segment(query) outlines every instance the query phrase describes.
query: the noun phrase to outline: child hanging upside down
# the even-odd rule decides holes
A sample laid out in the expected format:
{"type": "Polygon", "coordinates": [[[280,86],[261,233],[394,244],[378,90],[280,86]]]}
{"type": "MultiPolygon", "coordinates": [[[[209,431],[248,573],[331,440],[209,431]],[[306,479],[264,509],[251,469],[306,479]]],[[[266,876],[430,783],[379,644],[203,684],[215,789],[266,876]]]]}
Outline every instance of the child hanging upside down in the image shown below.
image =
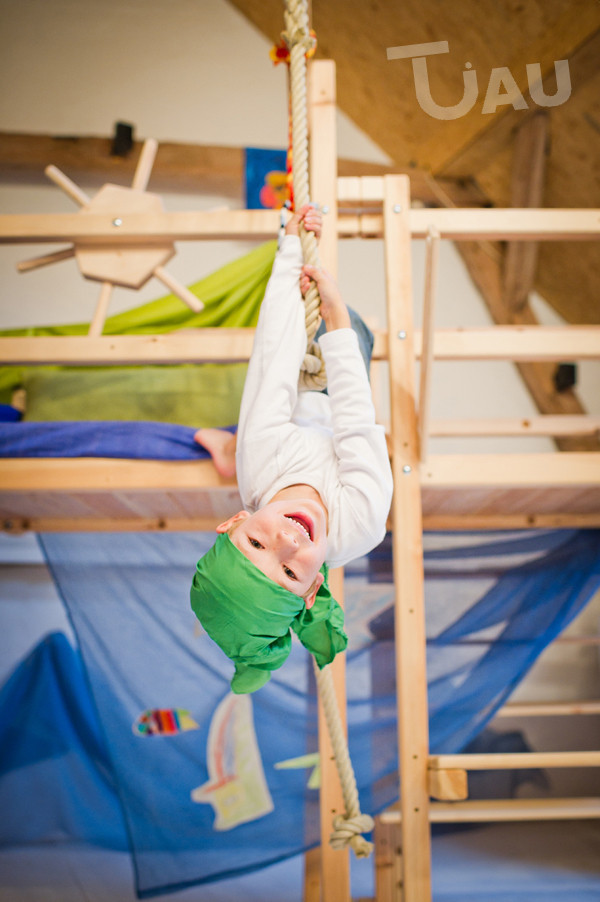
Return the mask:
{"type": "Polygon", "coordinates": [[[208,633],[236,665],[231,689],[239,694],[259,689],[288,657],[291,645],[291,627],[322,668],[347,646],[341,609],[328,590],[328,567],[339,567],[371,550],[383,540],[392,491],[392,478],[383,427],[376,424],[367,370],[373,337],[360,318],[346,307],[334,281],[325,271],[303,264],[298,227],[321,234],[321,215],[308,204],[290,219],[263,300],[243,394],[237,436],[216,429],[199,430],[195,439],[209,450],[220,473],[236,476],[245,508],[217,527],[217,542],[198,562],[191,590],[191,606],[208,633]],[[306,346],[303,296],[314,279],[321,298],[322,323],[317,335],[327,371],[327,392],[298,391],[298,377],[306,346]]]}

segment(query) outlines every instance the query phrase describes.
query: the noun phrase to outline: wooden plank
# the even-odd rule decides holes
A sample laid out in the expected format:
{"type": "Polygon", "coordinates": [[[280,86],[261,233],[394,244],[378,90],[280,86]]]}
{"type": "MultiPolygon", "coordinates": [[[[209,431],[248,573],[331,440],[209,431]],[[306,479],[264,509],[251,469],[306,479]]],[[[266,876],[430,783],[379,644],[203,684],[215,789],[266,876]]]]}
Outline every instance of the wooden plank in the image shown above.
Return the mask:
{"type": "MultiPolygon", "coordinates": [[[[113,214],[0,214],[0,243],[19,244],[23,243],[74,242],[81,246],[132,245],[151,246],[169,241],[271,238],[276,236],[279,223],[278,211],[264,210],[238,210],[190,211],[119,215],[117,209],[113,214]],[[121,221],[117,227],[113,222],[117,216],[121,221]]],[[[413,238],[425,239],[431,226],[437,230],[441,237],[457,241],[487,240],[559,241],[592,240],[600,236],[600,209],[499,209],[411,209],[410,214],[410,230],[413,238]]],[[[338,230],[339,237],[382,236],[383,220],[381,214],[367,215],[340,215],[338,230]]]]}
{"type": "Polygon", "coordinates": [[[201,488],[229,488],[235,484],[234,480],[220,477],[210,460],[183,461],[128,460],[96,458],[38,458],[34,459],[1,459],[0,464],[0,491],[10,493],[22,491],[33,492],[37,491],[54,492],[74,491],[107,492],[121,490],[149,490],[159,488],[164,491],[179,490],[197,491],[201,488]]]}
{"type": "Polygon", "coordinates": [[[418,469],[419,459],[414,377],[409,209],[410,204],[408,179],[386,176],[384,208],[385,236],[385,268],[388,326],[391,335],[406,332],[407,340],[393,342],[390,347],[390,400],[392,423],[392,466],[395,488],[392,509],[393,529],[392,536],[395,590],[396,656],[400,790],[400,801],[402,813],[402,833],[404,902],[428,902],[431,897],[431,857],[428,812],[429,801],[427,779],[428,732],[427,682],[426,675],[421,505],[418,469]]]}
{"type": "MultiPolygon", "coordinates": [[[[0,181],[11,183],[44,183],[43,172],[49,163],[98,185],[102,181],[130,186],[143,142],[134,140],[131,151],[125,156],[111,156],[112,138],[61,136],[38,134],[0,132],[0,181]]],[[[160,142],[149,185],[152,191],[177,192],[218,195],[239,199],[244,194],[245,172],[245,149],[238,147],[168,142],[160,142]]],[[[443,177],[437,181],[456,206],[480,206],[489,202],[473,179],[447,179],[443,177]]],[[[384,164],[341,158],[337,162],[341,178],[357,176],[378,176],[401,171],[384,164]]],[[[435,203],[437,195],[431,184],[431,176],[426,172],[412,168],[402,172],[410,177],[412,198],[427,204],[435,203]]]]}
{"type": "MultiPolygon", "coordinates": [[[[0,337],[0,359],[4,365],[94,365],[163,364],[248,361],[255,331],[250,328],[206,328],[159,335],[70,336],[0,337]]],[[[433,337],[433,355],[436,360],[457,361],[510,361],[579,360],[600,358],[600,326],[498,326],[438,330],[433,337]]],[[[387,333],[376,330],[373,360],[388,360],[390,341],[387,333]]],[[[422,331],[414,330],[411,334],[416,359],[420,359],[422,352],[422,331]]],[[[393,347],[409,334],[405,328],[397,332],[390,332],[393,347]]]]}
{"type": "Polygon", "coordinates": [[[429,769],[434,770],[442,770],[460,768],[467,770],[484,770],[532,768],[600,767],[600,751],[570,751],[564,752],[495,753],[483,754],[460,754],[431,756],[429,760],[429,769]]]}
{"type": "MultiPolygon", "coordinates": [[[[512,206],[518,208],[537,208],[543,206],[545,164],[548,147],[548,114],[544,111],[539,111],[536,115],[529,117],[520,127],[516,135],[512,166],[513,166],[511,200],[512,206]]],[[[520,310],[524,307],[535,284],[539,251],[538,242],[516,242],[510,241],[507,245],[504,257],[504,270],[503,301],[506,311],[520,310]]]]}
{"type": "Polygon", "coordinates": [[[424,488],[495,486],[500,487],[504,486],[529,488],[540,487],[555,487],[600,486],[600,453],[571,452],[546,453],[469,454],[453,454],[431,455],[426,463],[421,466],[421,479],[424,488]]]}
{"type": "Polygon", "coordinates": [[[218,240],[231,238],[248,239],[266,239],[276,237],[279,225],[279,213],[275,210],[226,210],[120,214],[116,208],[112,213],[58,214],[10,214],[0,216],[0,243],[15,243],[76,242],[78,246],[149,246],[164,244],[165,240],[218,240]]]}
{"type": "MultiPolygon", "coordinates": [[[[103,517],[87,512],[87,516],[71,510],[70,514],[60,516],[51,508],[56,507],[54,502],[46,503],[45,499],[54,499],[57,493],[47,493],[42,490],[35,498],[23,492],[10,493],[12,501],[8,500],[9,493],[0,492],[0,529],[11,532],[132,531],[213,531],[220,522],[240,508],[239,495],[235,502],[228,493],[223,492],[224,511],[220,513],[200,517],[190,513],[184,517],[160,514],[151,516],[143,514],[115,517],[103,517]],[[30,511],[33,507],[34,513],[24,513],[25,507],[30,511]]],[[[472,514],[450,515],[423,515],[423,529],[448,531],[457,530],[468,530],[491,531],[535,528],[550,529],[569,528],[588,529],[600,529],[600,511],[596,514],[569,513],[546,515],[484,515],[472,514]]],[[[154,506],[149,496],[152,489],[144,490],[144,503],[147,508],[154,506]]],[[[188,496],[197,501],[201,488],[194,493],[177,497],[184,502],[188,496]]]]}
{"type": "MultiPolygon", "coordinates": [[[[36,533],[43,532],[178,532],[182,531],[213,532],[225,518],[213,516],[204,518],[148,517],[139,516],[134,518],[66,517],[59,518],[45,517],[5,517],[0,514],[0,531],[15,534],[31,531],[36,533]]],[[[231,513],[235,512],[235,506],[231,506],[231,513]]]]}
{"type": "Polygon", "coordinates": [[[214,362],[247,362],[251,353],[255,329],[245,328],[234,329],[210,328],[163,335],[99,336],[95,338],[87,336],[47,336],[16,338],[0,338],[0,358],[4,365],[14,364],[25,365],[45,364],[86,366],[91,365],[125,366],[135,364],[168,364],[214,362]]]}
{"type": "MultiPolygon", "coordinates": [[[[591,797],[576,798],[473,800],[450,802],[432,802],[430,808],[430,823],[492,822],[531,820],[535,821],[551,820],[595,819],[600,817],[600,799],[591,797]]],[[[393,810],[381,813],[380,817],[383,823],[397,824],[401,818],[401,812],[393,810]]]]}
{"type": "Polygon", "coordinates": [[[418,410],[419,457],[421,461],[425,460],[427,455],[427,444],[429,432],[429,425],[432,367],[434,355],[434,316],[439,260],[439,235],[434,229],[430,229],[426,242],[425,283],[424,287],[422,345],[419,387],[418,410]]]}
{"type": "Polygon", "coordinates": [[[586,701],[558,702],[530,702],[508,703],[496,712],[495,717],[528,717],[596,715],[600,714],[600,701],[586,701]]]}
{"type": "Polygon", "coordinates": [[[436,419],[431,421],[429,431],[431,436],[442,437],[469,436],[527,436],[594,435],[600,431],[600,416],[583,415],[546,415],[523,418],[489,418],[436,419]]]}
{"type": "Polygon", "coordinates": [[[565,528],[592,529],[600,528],[600,511],[595,514],[590,514],[578,512],[569,512],[546,514],[531,513],[525,514],[483,514],[479,513],[445,514],[428,513],[424,510],[423,519],[424,529],[442,531],[469,530],[490,531],[520,529],[561,529],[565,528]]]}
{"type": "Polygon", "coordinates": [[[386,823],[377,817],[374,836],[375,842],[375,885],[377,902],[396,902],[401,897],[402,887],[402,850],[400,845],[401,837],[397,824],[386,823]]]}

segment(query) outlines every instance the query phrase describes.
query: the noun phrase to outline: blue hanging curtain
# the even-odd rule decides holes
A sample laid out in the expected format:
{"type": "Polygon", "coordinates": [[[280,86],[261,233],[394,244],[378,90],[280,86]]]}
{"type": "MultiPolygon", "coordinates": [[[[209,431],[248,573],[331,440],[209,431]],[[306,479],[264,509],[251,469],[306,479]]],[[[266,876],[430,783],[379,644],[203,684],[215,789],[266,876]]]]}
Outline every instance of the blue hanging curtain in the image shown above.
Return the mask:
{"type": "MultiPolygon", "coordinates": [[[[296,854],[319,842],[316,753],[316,705],[310,663],[303,648],[296,643],[286,664],[263,689],[249,697],[230,694],[231,664],[199,628],[187,602],[195,561],[213,542],[209,534],[50,534],[39,538],[77,634],[100,730],[90,726],[96,752],[81,746],[78,753],[115,780],[134,859],[138,894],[142,896],[239,874],[296,854]]],[[[434,753],[458,751],[480,732],[545,647],[582,608],[600,584],[600,530],[482,534],[430,534],[425,537],[427,629],[431,749],[434,753]]],[[[350,748],[363,810],[376,813],[397,799],[396,706],[393,642],[393,587],[389,581],[390,556],[385,544],[370,557],[347,568],[346,610],[351,652],[348,657],[348,715],[350,748]]],[[[104,782],[113,802],[105,801],[106,842],[119,843],[114,791],[104,782]]],[[[65,780],[72,810],[85,807],[88,789],[65,780]]],[[[70,738],[83,732],[64,731],[66,747],[52,755],[68,765],[70,738]]],[[[84,698],[66,707],[65,720],[74,719],[84,698]]],[[[0,706],[0,730],[5,728],[9,710],[0,706]]],[[[11,773],[0,767],[0,805],[3,782],[11,773]]],[[[34,690],[31,680],[23,696],[34,690]]]]}

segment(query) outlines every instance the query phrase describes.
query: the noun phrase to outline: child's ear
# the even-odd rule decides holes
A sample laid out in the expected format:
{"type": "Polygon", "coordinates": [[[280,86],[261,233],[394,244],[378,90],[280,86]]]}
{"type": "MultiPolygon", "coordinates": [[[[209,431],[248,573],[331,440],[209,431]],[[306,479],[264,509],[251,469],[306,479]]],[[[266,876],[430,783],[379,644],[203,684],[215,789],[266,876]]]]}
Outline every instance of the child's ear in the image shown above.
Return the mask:
{"type": "Polygon", "coordinates": [[[318,591],[324,580],[323,573],[319,572],[308,594],[304,597],[306,608],[309,609],[314,605],[318,591]]]}
{"type": "Polygon", "coordinates": [[[250,512],[243,510],[231,517],[226,521],[220,524],[216,528],[216,532],[220,534],[228,532],[231,528],[240,522],[250,517],[250,512]]]}

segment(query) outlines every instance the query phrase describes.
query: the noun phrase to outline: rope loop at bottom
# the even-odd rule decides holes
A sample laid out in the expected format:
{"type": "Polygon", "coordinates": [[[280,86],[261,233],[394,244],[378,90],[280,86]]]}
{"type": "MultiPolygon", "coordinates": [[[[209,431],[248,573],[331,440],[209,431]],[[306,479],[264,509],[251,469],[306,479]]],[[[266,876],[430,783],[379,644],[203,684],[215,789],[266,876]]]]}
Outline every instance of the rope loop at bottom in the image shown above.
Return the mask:
{"type": "Polygon", "coordinates": [[[368,814],[360,814],[349,819],[339,815],[333,819],[333,832],[330,838],[330,845],[337,850],[342,849],[350,844],[357,858],[369,857],[373,850],[373,844],[365,839],[361,834],[372,831],[374,827],[374,820],[368,814]]]}

